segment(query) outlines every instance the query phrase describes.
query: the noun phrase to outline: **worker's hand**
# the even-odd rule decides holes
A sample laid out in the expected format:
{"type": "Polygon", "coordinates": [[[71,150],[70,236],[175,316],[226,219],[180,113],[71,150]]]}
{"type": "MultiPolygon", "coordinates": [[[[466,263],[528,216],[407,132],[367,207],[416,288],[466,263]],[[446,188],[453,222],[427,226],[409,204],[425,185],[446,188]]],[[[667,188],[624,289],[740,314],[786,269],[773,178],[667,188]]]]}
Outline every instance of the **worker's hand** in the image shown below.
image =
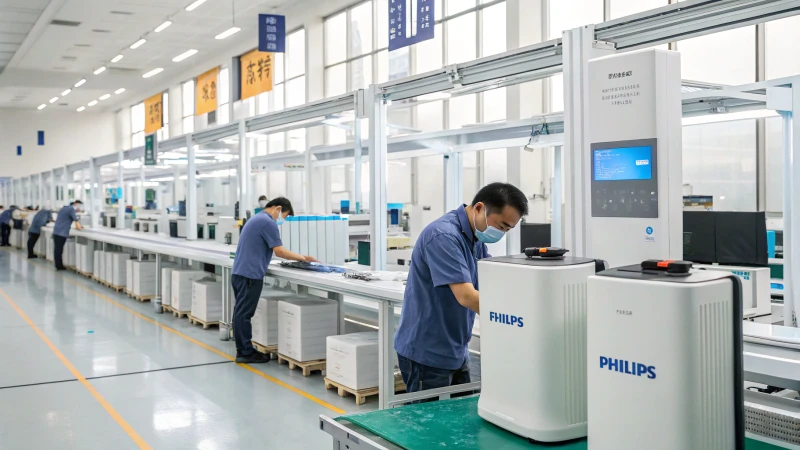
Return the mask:
{"type": "Polygon", "coordinates": [[[311,256],[304,256],[302,257],[304,262],[312,263],[313,262],[319,262],[318,260],[311,256]]]}
{"type": "Polygon", "coordinates": [[[76,227],[78,230],[82,230],[83,228],[83,227],[80,223],[76,223],[76,227]]]}

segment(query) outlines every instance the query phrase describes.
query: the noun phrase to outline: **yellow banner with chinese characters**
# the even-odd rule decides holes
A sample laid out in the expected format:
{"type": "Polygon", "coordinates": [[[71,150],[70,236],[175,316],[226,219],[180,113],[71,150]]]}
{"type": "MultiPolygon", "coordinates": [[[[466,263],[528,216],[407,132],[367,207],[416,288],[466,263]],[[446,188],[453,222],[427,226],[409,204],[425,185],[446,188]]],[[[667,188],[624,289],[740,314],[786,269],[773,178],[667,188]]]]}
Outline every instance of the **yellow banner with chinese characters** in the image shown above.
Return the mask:
{"type": "Polygon", "coordinates": [[[271,91],[273,87],[273,71],[274,57],[272,53],[255,50],[240,57],[240,68],[241,78],[240,83],[242,100],[255,96],[262,93],[271,91]]]}
{"type": "Polygon", "coordinates": [[[162,101],[163,93],[160,93],[149,98],[144,101],[145,127],[145,134],[151,134],[156,132],[163,127],[163,105],[162,101]]]}
{"type": "Polygon", "coordinates": [[[195,101],[196,107],[196,115],[206,114],[217,109],[217,83],[219,67],[215,68],[204,73],[197,77],[196,84],[196,97],[195,101]]]}

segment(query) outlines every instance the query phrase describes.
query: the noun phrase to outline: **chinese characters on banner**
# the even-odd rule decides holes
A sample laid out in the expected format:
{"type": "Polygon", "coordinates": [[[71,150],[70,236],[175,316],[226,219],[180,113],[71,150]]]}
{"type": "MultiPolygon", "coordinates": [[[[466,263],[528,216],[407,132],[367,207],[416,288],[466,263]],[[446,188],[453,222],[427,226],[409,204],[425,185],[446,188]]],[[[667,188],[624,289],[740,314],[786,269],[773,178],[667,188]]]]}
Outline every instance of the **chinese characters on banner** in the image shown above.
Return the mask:
{"type": "Polygon", "coordinates": [[[241,91],[241,99],[243,100],[257,95],[262,93],[271,91],[273,87],[273,62],[274,58],[272,53],[262,52],[257,49],[240,57],[241,91]]]}
{"type": "Polygon", "coordinates": [[[264,52],[281,53],[285,53],[285,16],[281,15],[259,14],[259,39],[258,50],[264,52]]]}
{"type": "Polygon", "coordinates": [[[150,134],[145,136],[145,161],[144,165],[147,166],[156,165],[157,163],[156,137],[156,134],[150,134]]]}
{"type": "Polygon", "coordinates": [[[154,133],[163,127],[163,109],[162,98],[163,94],[160,93],[149,98],[144,101],[145,119],[145,127],[144,131],[146,135],[154,133]]]}
{"type": "Polygon", "coordinates": [[[196,97],[195,101],[196,107],[196,115],[206,114],[217,109],[217,85],[219,66],[204,73],[197,77],[196,84],[196,97]]]}
{"type": "Polygon", "coordinates": [[[405,47],[420,42],[434,38],[435,22],[434,17],[434,0],[389,0],[388,11],[389,51],[405,47]]]}

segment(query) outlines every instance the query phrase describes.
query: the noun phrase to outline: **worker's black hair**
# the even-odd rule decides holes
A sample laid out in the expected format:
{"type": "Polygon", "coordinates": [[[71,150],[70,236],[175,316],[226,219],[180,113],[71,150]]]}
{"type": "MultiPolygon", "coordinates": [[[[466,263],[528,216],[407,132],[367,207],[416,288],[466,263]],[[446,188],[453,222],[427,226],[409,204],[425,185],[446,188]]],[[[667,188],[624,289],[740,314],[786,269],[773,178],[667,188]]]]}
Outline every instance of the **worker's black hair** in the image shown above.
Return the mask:
{"type": "Polygon", "coordinates": [[[480,202],[485,204],[489,209],[489,213],[501,213],[507,205],[517,210],[522,217],[528,215],[528,202],[524,193],[518,188],[511,184],[497,182],[486,185],[477,193],[472,202],[472,207],[480,202]]]}
{"type": "Polygon", "coordinates": [[[71,203],[74,204],[82,204],[84,203],[80,200],[75,200],[71,203]]]}
{"type": "Polygon", "coordinates": [[[265,209],[280,206],[283,212],[287,212],[288,210],[290,216],[294,216],[294,211],[291,202],[287,198],[283,197],[278,197],[269,201],[265,207],[265,209]]]}
{"type": "Polygon", "coordinates": [[[265,200],[264,201],[268,200],[266,196],[265,195],[261,195],[258,200],[259,201],[265,200]]]}

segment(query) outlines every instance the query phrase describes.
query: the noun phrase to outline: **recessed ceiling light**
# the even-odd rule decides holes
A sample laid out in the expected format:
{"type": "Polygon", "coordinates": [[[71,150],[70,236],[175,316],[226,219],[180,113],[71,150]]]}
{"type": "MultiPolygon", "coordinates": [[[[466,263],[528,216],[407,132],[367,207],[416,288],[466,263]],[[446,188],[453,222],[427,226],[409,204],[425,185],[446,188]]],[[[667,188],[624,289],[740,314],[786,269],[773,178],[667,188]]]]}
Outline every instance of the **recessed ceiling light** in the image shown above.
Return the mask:
{"type": "Polygon", "coordinates": [[[141,39],[139,40],[130,46],[130,49],[136,49],[140,47],[145,43],[147,42],[146,39],[141,39]]]}
{"type": "Polygon", "coordinates": [[[40,110],[44,109],[47,105],[46,104],[42,104],[40,105],[39,105],[37,109],[40,110]]]}
{"type": "Polygon", "coordinates": [[[86,108],[84,106],[80,106],[82,107],[77,108],[77,112],[81,112],[85,110],[86,108]]]}
{"type": "Polygon", "coordinates": [[[97,69],[93,72],[95,74],[93,75],[98,75],[106,70],[106,67],[104,66],[97,69]]]}
{"type": "Polygon", "coordinates": [[[116,89],[115,94],[117,94],[117,95],[122,93],[125,92],[126,89],[125,88],[121,88],[117,90],[116,89]]]}
{"type": "Polygon", "coordinates": [[[192,56],[198,52],[199,51],[195,49],[191,49],[175,57],[172,61],[175,62],[179,62],[184,60],[192,56]]]}
{"type": "Polygon", "coordinates": [[[86,80],[87,79],[82,79],[73,86],[76,88],[77,88],[85,84],[86,80]]]}
{"type": "Polygon", "coordinates": [[[63,91],[61,95],[62,97],[68,95],[70,92],[71,94],[72,89],[68,89],[64,91],[63,91]]]}
{"type": "Polygon", "coordinates": [[[169,27],[172,23],[171,21],[167,20],[156,28],[154,31],[157,33],[162,31],[169,27]]]}
{"type": "Polygon", "coordinates": [[[89,101],[88,106],[91,107],[95,105],[98,103],[97,100],[94,100],[90,102],[89,101]]]}
{"type": "Polygon", "coordinates": [[[123,59],[123,55],[121,54],[120,54],[116,56],[111,60],[112,63],[116,63],[123,59]]]}
{"type": "Polygon", "coordinates": [[[204,3],[207,0],[197,0],[195,1],[185,8],[187,12],[188,11],[191,11],[195,9],[204,3]]]}
{"type": "Polygon", "coordinates": [[[145,78],[149,78],[162,72],[163,70],[163,68],[156,68],[142,75],[144,76],[141,77],[145,78]]]}
{"type": "Polygon", "coordinates": [[[112,96],[110,94],[106,94],[104,95],[99,98],[101,101],[106,100],[112,96]]]}
{"type": "Polygon", "coordinates": [[[227,30],[219,34],[214,38],[218,40],[224,39],[240,31],[241,29],[237,27],[232,27],[227,30]]]}
{"type": "Polygon", "coordinates": [[[58,99],[58,97],[54,97],[49,100],[49,104],[50,102],[51,104],[57,101],[58,99]]]}

